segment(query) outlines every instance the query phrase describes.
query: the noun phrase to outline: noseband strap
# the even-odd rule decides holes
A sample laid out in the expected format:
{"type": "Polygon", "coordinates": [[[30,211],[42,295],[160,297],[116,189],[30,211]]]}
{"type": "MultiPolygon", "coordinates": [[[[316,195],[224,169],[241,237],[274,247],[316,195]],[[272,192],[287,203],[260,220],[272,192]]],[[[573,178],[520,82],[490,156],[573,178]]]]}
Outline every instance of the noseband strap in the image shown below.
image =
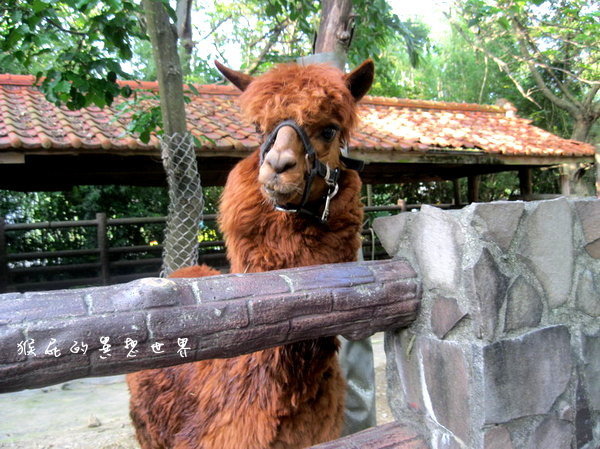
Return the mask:
{"type": "MultiPolygon", "coordinates": [[[[276,209],[281,211],[305,214],[317,218],[322,224],[326,223],[328,218],[330,201],[339,191],[338,180],[341,172],[339,168],[333,169],[319,160],[316,152],[309,138],[304,129],[293,120],[281,121],[268,136],[260,148],[260,166],[264,161],[266,155],[273,145],[277,136],[278,131],[283,127],[288,126],[295,130],[299,137],[303,145],[308,169],[305,179],[305,186],[300,205],[296,205],[288,204],[284,206],[276,206],[276,209]],[[324,199],[324,208],[320,216],[306,207],[308,202],[309,197],[313,182],[316,176],[323,178],[328,187],[328,191],[324,199]]],[[[347,168],[358,171],[362,170],[364,166],[364,162],[341,155],[340,159],[347,168]]]]}

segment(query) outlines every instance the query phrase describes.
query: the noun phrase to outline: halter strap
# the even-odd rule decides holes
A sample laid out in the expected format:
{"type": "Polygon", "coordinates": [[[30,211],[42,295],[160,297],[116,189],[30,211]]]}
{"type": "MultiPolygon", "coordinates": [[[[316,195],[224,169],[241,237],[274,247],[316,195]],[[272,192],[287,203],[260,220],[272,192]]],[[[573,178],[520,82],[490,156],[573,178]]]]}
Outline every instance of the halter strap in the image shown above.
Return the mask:
{"type": "MultiPolygon", "coordinates": [[[[287,204],[283,206],[276,206],[276,209],[281,211],[305,214],[317,218],[323,225],[327,222],[329,211],[329,205],[332,198],[337,194],[339,189],[338,180],[341,173],[339,168],[333,169],[319,160],[316,152],[309,138],[304,129],[293,120],[289,119],[281,122],[277,125],[260,147],[260,166],[263,163],[266,155],[273,145],[277,136],[278,131],[283,127],[288,126],[295,130],[299,137],[303,145],[307,162],[311,167],[307,174],[305,185],[300,205],[287,204]],[[317,175],[323,178],[328,187],[328,191],[324,198],[324,209],[320,216],[315,213],[306,207],[314,179],[317,175]]],[[[344,155],[340,155],[340,159],[347,168],[359,171],[363,169],[364,165],[363,161],[350,158],[344,155]]],[[[346,144],[344,149],[348,150],[346,144]]]]}

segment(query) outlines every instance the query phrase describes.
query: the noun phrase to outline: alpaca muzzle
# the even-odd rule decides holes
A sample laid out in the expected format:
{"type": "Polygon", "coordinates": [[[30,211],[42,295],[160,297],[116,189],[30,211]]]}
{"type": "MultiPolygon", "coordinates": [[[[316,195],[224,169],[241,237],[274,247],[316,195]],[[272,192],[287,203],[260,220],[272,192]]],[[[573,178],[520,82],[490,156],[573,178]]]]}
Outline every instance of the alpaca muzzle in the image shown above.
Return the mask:
{"type": "MultiPolygon", "coordinates": [[[[330,202],[337,195],[339,188],[338,182],[341,171],[340,168],[331,169],[328,165],[319,160],[316,152],[305,130],[292,119],[281,121],[268,136],[260,148],[260,165],[262,165],[267,154],[273,146],[278,133],[281,128],[288,126],[292,128],[299,136],[304,149],[307,169],[303,194],[299,205],[288,204],[284,205],[276,205],[275,209],[281,211],[291,213],[297,213],[310,216],[317,219],[323,224],[327,222],[329,215],[330,202]],[[317,176],[321,177],[325,182],[327,186],[327,192],[323,198],[323,207],[322,212],[312,210],[307,207],[313,182],[317,176]]],[[[347,168],[352,170],[361,171],[365,165],[363,161],[350,158],[343,154],[339,158],[347,168]]]]}

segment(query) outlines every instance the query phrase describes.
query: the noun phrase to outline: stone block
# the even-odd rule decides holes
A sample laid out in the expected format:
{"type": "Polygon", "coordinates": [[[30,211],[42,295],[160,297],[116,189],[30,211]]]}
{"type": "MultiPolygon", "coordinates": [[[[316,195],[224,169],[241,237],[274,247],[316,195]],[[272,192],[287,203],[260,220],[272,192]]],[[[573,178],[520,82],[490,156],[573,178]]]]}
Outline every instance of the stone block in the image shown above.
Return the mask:
{"type": "Polygon", "coordinates": [[[582,225],[586,245],[587,244],[600,240],[600,200],[596,199],[591,200],[584,200],[574,201],[575,209],[582,225]]]}
{"type": "Polygon", "coordinates": [[[569,422],[561,420],[553,416],[549,416],[542,421],[530,438],[527,449],[566,449],[572,447],[571,444],[573,431],[572,426],[569,422]]]}
{"type": "Polygon", "coordinates": [[[587,251],[590,256],[596,259],[600,259],[600,239],[586,245],[585,246],[586,251],[587,251]]]}
{"type": "Polygon", "coordinates": [[[499,313],[505,299],[508,281],[506,277],[501,273],[497,264],[489,251],[485,247],[480,257],[472,269],[474,292],[474,296],[477,302],[475,306],[475,324],[481,334],[482,338],[492,339],[499,319],[499,313]]]}
{"type": "Polygon", "coordinates": [[[431,327],[434,333],[438,338],[442,339],[467,315],[466,312],[462,311],[456,300],[452,298],[439,297],[434,300],[431,312],[431,327]]]}
{"type": "Polygon", "coordinates": [[[583,382],[580,375],[576,390],[575,413],[575,417],[574,421],[575,427],[575,435],[577,442],[576,448],[581,448],[586,444],[593,440],[593,429],[594,421],[589,406],[588,396],[585,390],[583,382]]]}
{"type": "Polygon", "coordinates": [[[387,362],[386,366],[388,385],[388,395],[390,395],[390,405],[396,417],[401,416],[408,410],[415,412],[421,415],[425,415],[425,408],[422,394],[423,390],[421,382],[420,365],[416,350],[414,336],[410,331],[405,330],[398,332],[385,332],[385,349],[387,362]]]}
{"type": "Polygon", "coordinates": [[[451,215],[437,208],[424,205],[411,227],[411,238],[414,243],[415,252],[426,289],[439,289],[453,293],[461,278],[462,247],[465,239],[463,230],[457,220],[451,215]]]}
{"type": "Polygon", "coordinates": [[[431,419],[440,424],[458,438],[468,444],[471,429],[470,388],[471,378],[469,368],[470,353],[465,354],[466,347],[457,344],[424,338],[418,338],[417,345],[423,375],[425,384],[423,388],[424,404],[431,419]]]}
{"type": "Polygon", "coordinates": [[[548,413],[555,401],[565,390],[571,376],[572,362],[569,330],[564,326],[552,326],[530,332],[517,338],[503,340],[483,347],[484,394],[484,424],[494,424],[505,423],[524,416],[548,413]]]}
{"type": "Polygon", "coordinates": [[[514,447],[512,443],[511,437],[509,432],[507,428],[503,426],[495,426],[485,432],[483,449],[513,449],[514,447]]]}
{"type": "Polygon", "coordinates": [[[524,210],[524,203],[520,202],[496,202],[492,203],[475,203],[469,207],[473,208],[473,226],[480,229],[481,234],[484,239],[495,243],[504,251],[508,250],[516,232],[519,222],[524,210]]]}
{"type": "Polygon", "coordinates": [[[579,310],[591,316],[598,317],[600,316],[600,274],[589,269],[585,269],[581,274],[579,278],[576,300],[576,305],[579,310]]]}
{"type": "Polygon", "coordinates": [[[543,304],[540,296],[533,286],[523,277],[519,276],[510,287],[508,292],[507,301],[505,325],[505,331],[510,331],[524,328],[537,326],[540,322],[543,310],[543,304]]]}
{"type": "Polygon", "coordinates": [[[400,214],[384,217],[378,217],[373,222],[373,228],[383,247],[390,256],[394,256],[398,253],[400,240],[407,231],[407,225],[411,219],[413,219],[415,214],[409,213],[400,213],[400,214]]]}
{"type": "Polygon", "coordinates": [[[585,386],[589,396],[589,405],[593,411],[600,412],[600,335],[594,336],[583,336],[582,352],[583,358],[583,373],[585,386]]]}
{"type": "Polygon", "coordinates": [[[567,301],[572,282],[574,261],[573,250],[573,220],[571,210],[566,199],[561,198],[556,200],[544,201],[538,203],[525,221],[525,227],[520,249],[520,253],[527,260],[543,287],[550,307],[554,308],[562,305],[567,301]]]}

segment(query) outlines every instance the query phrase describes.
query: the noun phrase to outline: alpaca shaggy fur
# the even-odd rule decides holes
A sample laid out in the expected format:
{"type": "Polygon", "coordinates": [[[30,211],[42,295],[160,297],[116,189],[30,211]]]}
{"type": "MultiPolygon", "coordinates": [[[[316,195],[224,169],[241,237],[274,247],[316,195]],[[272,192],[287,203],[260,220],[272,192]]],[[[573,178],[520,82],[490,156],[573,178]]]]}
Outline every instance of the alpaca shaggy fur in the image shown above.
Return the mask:
{"type": "MultiPolygon", "coordinates": [[[[332,337],[290,344],[232,358],[209,360],[167,368],[140,372],[127,376],[131,394],[131,416],[142,448],[261,449],[298,449],[340,437],[342,427],[345,385],[337,359],[338,340],[332,337]]],[[[340,139],[347,138],[356,121],[356,102],[368,88],[352,84],[370,84],[370,80],[352,79],[332,67],[284,65],[256,79],[225,69],[224,74],[244,91],[239,100],[243,111],[265,134],[284,119],[293,118],[307,130],[321,157],[341,168],[338,194],[331,201],[329,221],[324,225],[311,217],[274,210],[272,200],[258,181],[260,166],[258,150],[235,166],[229,176],[220,203],[219,223],[225,238],[232,273],[257,272],[278,269],[355,260],[359,246],[363,214],[359,196],[361,184],[358,174],[341,166],[337,149],[330,151],[325,142],[317,142],[319,129],[332,122],[340,127],[340,134],[331,145],[339,147],[340,139]]],[[[201,265],[180,270],[172,277],[195,277],[218,274],[216,270],[201,265]]],[[[304,155],[298,154],[298,164],[304,155]]]]}

